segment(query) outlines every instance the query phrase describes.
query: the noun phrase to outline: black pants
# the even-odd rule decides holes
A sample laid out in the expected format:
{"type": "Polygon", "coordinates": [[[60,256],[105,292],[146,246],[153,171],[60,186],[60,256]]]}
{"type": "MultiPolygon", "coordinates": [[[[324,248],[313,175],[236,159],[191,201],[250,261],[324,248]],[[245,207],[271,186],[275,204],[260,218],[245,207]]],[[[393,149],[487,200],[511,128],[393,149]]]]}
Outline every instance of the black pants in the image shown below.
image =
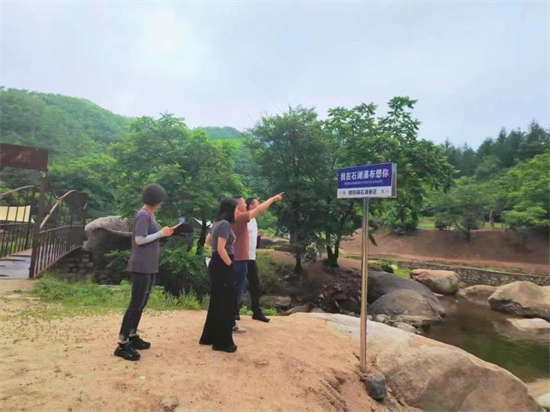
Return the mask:
{"type": "Polygon", "coordinates": [[[232,330],[234,323],[234,316],[236,304],[236,295],[234,275],[232,265],[228,267],[217,253],[213,253],[208,269],[211,281],[211,287],[210,300],[208,312],[202,335],[199,341],[203,344],[211,344],[220,348],[226,348],[234,345],[232,334],[232,330]]]}
{"type": "Polygon", "coordinates": [[[251,301],[251,308],[254,314],[258,314],[262,313],[259,301],[260,295],[260,283],[258,273],[258,268],[256,260],[248,260],[248,269],[247,276],[250,295],[251,301]]]}
{"type": "Polygon", "coordinates": [[[150,274],[132,273],[132,290],[130,304],[124,316],[121,327],[119,337],[120,341],[124,342],[128,340],[130,336],[136,335],[138,327],[142,314],[143,310],[147,304],[150,294],[155,282],[155,274],[150,274]]]}

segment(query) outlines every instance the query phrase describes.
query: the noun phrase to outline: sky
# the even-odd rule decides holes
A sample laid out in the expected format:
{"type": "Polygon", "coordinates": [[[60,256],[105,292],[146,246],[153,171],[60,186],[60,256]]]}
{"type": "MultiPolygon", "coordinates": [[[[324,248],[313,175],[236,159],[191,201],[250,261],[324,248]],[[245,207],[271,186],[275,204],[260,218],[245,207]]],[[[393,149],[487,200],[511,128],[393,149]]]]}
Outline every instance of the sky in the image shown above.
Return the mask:
{"type": "Polygon", "coordinates": [[[496,136],[500,129],[526,128],[534,118],[545,127],[550,126],[550,42],[550,7],[548,2],[461,1],[293,2],[164,2],[112,1],[10,2],[3,0],[1,6],[1,46],[0,84],[7,87],[85,98],[115,113],[133,117],[169,112],[184,118],[189,126],[232,126],[242,130],[252,127],[262,115],[280,114],[290,106],[316,107],[320,117],[325,118],[329,108],[375,102],[381,116],[387,109],[387,101],[398,95],[419,99],[413,114],[421,121],[420,137],[438,142],[448,139],[457,144],[467,143],[476,148],[487,136],[496,136]]]}

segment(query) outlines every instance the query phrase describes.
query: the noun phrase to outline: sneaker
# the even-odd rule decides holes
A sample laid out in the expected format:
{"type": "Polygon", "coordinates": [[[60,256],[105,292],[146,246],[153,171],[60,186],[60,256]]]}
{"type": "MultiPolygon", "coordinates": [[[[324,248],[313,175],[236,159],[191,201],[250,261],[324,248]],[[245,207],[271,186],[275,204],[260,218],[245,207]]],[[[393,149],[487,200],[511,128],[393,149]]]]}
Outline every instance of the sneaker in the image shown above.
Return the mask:
{"type": "Polygon", "coordinates": [[[237,314],[236,316],[235,314],[235,319],[236,321],[241,320],[240,315],[241,314],[237,314]]]}
{"type": "Polygon", "coordinates": [[[132,346],[129,342],[124,344],[119,343],[117,347],[114,352],[114,355],[120,357],[124,358],[126,360],[132,361],[136,361],[140,359],[140,354],[132,346]]]}
{"type": "Polygon", "coordinates": [[[199,342],[200,345],[212,345],[212,343],[201,339],[199,342]]]}
{"type": "Polygon", "coordinates": [[[270,319],[266,317],[265,316],[262,312],[258,312],[260,313],[254,313],[252,317],[252,319],[267,323],[270,322],[270,319]]]}
{"type": "Polygon", "coordinates": [[[213,345],[212,349],[216,351],[223,351],[229,353],[233,353],[237,351],[237,347],[238,346],[234,345],[227,347],[224,348],[213,345]]]}
{"type": "Polygon", "coordinates": [[[128,339],[134,349],[141,350],[149,349],[152,345],[150,343],[143,340],[138,336],[140,335],[134,335],[136,336],[132,336],[128,339]]]}
{"type": "Polygon", "coordinates": [[[239,325],[235,325],[234,327],[233,325],[232,331],[235,333],[246,333],[246,329],[243,328],[238,326],[239,325]]]}

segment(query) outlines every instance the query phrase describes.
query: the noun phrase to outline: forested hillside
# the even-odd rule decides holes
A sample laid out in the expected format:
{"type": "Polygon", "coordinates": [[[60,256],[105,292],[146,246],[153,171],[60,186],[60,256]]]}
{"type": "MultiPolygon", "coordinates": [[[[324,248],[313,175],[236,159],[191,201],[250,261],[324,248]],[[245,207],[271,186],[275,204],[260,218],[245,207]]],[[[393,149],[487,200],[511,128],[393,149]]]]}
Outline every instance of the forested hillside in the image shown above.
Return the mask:
{"type": "MultiPolygon", "coordinates": [[[[84,99],[0,88],[0,141],[46,148],[51,152],[50,177],[56,187],[86,190],[91,196],[90,218],[114,214],[131,215],[138,205],[140,188],[150,182],[158,182],[167,188],[170,198],[158,218],[172,222],[180,216],[192,216],[204,221],[212,219],[219,199],[236,193],[265,197],[279,191],[286,191],[286,201],[276,206],[262,218],[261,226],[290,236],[298,259],[304,255],[326,251],[332,264],[337,264],[340,241],[360,227],[361,202],[336,199],[335,180],[337,168],[390,161],[397,164],[398,198],[390,201],[372,201],[372,224],[386,227],[398,234],[412,231],[429,218],[437,228],[459,230],[467,240],[475,228],[497,223],[525,237],[532,230],[548,231],[550,224],[550,203],[550,132],[533,121],[526,130],[501,131],[495,138],[487,138],[477,149],[448,142],[438,145],[419,136],[420,120],[413,115],[416,100],[397,96],[388,103],[387,112],[379,117],[376,104],[364,104],[351,108],[337,107],[330,110],[323,121],[314,108],[295,107],[280,115],[263,117],[244,134],[231,127],[189,128],[182,119],[166,114],[157,119],[146,117],[131,119],[114,114],[84,99]]],[[[33,173],[8,169],[2,172],[0,186],[10,188],[32,183],[33,173]]],[[[205,233],[203,227],[198,250],[200,254],[205,233]]]]}

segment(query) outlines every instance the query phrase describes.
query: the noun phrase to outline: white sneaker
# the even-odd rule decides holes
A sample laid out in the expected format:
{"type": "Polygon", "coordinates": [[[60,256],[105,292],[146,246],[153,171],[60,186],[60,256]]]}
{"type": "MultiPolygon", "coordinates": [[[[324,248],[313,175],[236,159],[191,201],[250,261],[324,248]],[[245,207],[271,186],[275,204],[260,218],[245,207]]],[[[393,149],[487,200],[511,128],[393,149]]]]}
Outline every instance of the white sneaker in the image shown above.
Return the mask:
{"type": "Polygon", "coordinates": [[[233,332],[236,333],[246,333],[246,329],[245,329],[241,327],[240,327],[236,324],[232,329],[233,332]]]}

